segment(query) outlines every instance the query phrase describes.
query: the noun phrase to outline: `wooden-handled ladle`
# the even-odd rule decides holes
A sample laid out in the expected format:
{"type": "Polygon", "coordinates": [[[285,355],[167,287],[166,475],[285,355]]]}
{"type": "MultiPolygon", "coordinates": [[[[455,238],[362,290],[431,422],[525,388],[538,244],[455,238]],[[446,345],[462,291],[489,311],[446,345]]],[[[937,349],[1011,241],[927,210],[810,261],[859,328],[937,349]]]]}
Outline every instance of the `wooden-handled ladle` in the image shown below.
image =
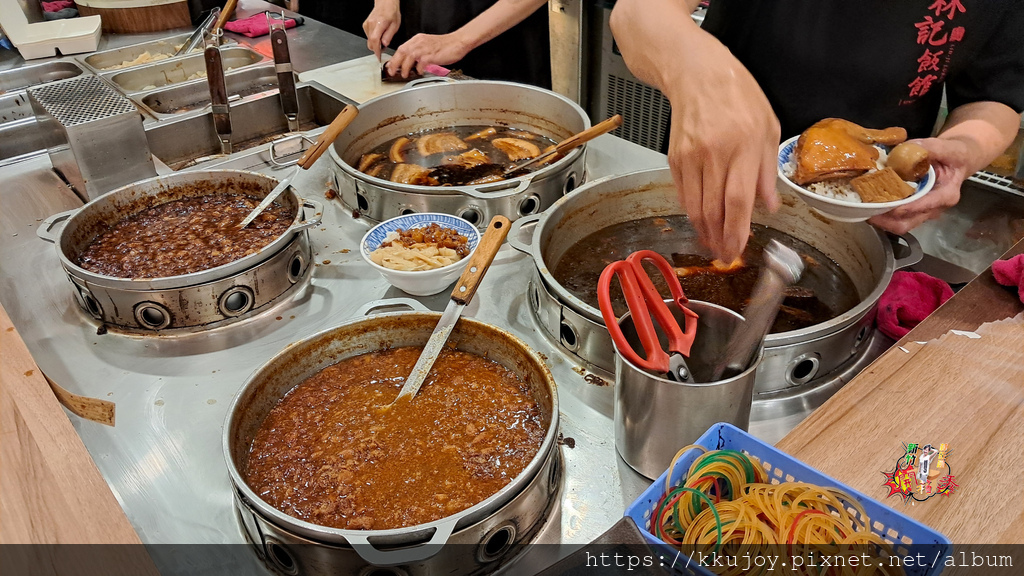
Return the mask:
{"type": "Polygon", "coordinates": [[[502,176],[506,177],[528,166],[538,163],[545,163],[555,156],[561,156],[591,140],[615,129],[622,125],[622,116],[617,114],[548,148],[545,152],[535,157],[524,160],[511,166],[504,171],[502,176]]]}
{"type": "Polygon", "coordinates": [[[283,193],[302,169],[308,170],[315,162],[328,148],[338,136],[357,116],[358,110],[355,106],[347,105],[321,134],[314,145],[305,152],[298,162],[294,170],[275,187],[251,213],[239,224],[238,229],[245,228],[283,193]]]}

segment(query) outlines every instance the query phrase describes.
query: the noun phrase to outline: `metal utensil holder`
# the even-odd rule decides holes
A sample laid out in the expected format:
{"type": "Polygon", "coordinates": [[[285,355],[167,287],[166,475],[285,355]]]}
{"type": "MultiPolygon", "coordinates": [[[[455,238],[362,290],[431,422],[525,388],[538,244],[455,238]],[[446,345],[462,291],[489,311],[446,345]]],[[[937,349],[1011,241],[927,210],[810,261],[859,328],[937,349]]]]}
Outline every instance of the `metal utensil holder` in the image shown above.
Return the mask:
{"type": "Polygon", "coordinates": [[[64,135],[63,144],[48,149],[51,164],[86,202],[126,184],[157,176],[143,125],[142,115],[130,100],[96,76],[84,75],[78,77],[29,89],[28,94],[33,111],[42,129],[58,131],[64,135]]]}

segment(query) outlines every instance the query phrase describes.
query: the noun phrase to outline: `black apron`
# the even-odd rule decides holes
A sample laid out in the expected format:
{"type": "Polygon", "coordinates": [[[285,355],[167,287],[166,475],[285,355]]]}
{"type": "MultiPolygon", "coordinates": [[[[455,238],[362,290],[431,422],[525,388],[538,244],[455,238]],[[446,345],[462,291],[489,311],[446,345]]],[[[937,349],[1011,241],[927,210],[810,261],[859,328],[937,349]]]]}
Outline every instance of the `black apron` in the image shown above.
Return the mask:
{"type": "MultiPolygon", "coordinates": [[[[462,60],[446,67],[478,79],[503,80],[530,84],[550,89],[551,85],[550,50],[547,7],[542,6],[522,22],[486,43],[469,52],[462,60]]],[[[401,0],[402,31],[407,39],[418,33],[435,34],[447,34],[461,27],[494,4],[495,0],[401,0]]],[[[392,42],[392,47],[397,48],[397,43],[392,42]]]]}

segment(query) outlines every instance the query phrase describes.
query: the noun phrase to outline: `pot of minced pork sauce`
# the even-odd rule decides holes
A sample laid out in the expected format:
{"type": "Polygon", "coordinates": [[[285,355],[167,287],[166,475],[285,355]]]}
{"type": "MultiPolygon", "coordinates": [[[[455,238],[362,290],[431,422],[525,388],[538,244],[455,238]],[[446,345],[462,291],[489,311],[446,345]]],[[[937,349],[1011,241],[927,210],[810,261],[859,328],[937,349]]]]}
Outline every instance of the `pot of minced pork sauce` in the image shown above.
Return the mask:
{"type": "Polygon", "coordinates": [[[251,224],[242,230],[236,226],[278,184],[276,179],[256,173],[231,170],[209,170],[160,176],[128,185],[100,196],[78,209],[51,216],[38,227],[38,236],[54,243],[80,306],[104,326],[131,333],[166,333],[200,330],[243,319],[260,312],[299,288],[308,274],[313,259],[306,230],[320,223],[323,210],[319,202],[300,199],[291,187],[251,224]]]}
{"type": "Polygon", "coordinates": [[[556,439],[559,416],[555,382],[539,355],[510,333],[473,319],[461,318],[423,387],[412,400],[394,401],[441,315],[433,312],[393,312],[354,319],[286,347],[251,376],[233,400],[224,429],[224,449],[242,529],[269,567],[287,574],[361,574],[372,567],[387,567],[393,574],[467,574],[498,568],[519,554],[543,526],[559,495],[562,467],[556,439]]]}

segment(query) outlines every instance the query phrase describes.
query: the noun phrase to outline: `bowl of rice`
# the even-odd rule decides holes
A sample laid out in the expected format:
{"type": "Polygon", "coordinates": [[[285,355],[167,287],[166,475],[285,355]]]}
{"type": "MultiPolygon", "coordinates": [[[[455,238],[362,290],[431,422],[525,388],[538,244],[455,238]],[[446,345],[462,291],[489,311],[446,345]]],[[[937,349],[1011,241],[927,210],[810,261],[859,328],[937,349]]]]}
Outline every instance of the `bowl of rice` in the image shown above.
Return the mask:
{"type": "MultiPolygon", "coordinates": [[[[795,136],[780,144],[778,159],[778,177],[815,211],[835,221],[848,222],[859,222],[920,199],[932,189],[936,178],[934,168],[930,167],[925,175],[917,182],[906,182],[916,190],[904,199],[886,202],[864,202],[850,183],[851,178],[844,178],[812,183],[802,186],[791,180],[796,168],[795,148],[799,136],[795,136]]],[[[877,164],[879,170],[885,167],[888,150],[885,146],[875,144],[880,153],[877,164]]]]}
{"type": "Polygon", "coordinates": [[[470,222],[452,215],[437,213],[419,213],[400,216],[383,222],[368,231],[361,241],[360,252],[363,259],[392,285],[411,295],[426,296],[438,294],[459,278],[480,241],[480,233],[470,222]]]}

